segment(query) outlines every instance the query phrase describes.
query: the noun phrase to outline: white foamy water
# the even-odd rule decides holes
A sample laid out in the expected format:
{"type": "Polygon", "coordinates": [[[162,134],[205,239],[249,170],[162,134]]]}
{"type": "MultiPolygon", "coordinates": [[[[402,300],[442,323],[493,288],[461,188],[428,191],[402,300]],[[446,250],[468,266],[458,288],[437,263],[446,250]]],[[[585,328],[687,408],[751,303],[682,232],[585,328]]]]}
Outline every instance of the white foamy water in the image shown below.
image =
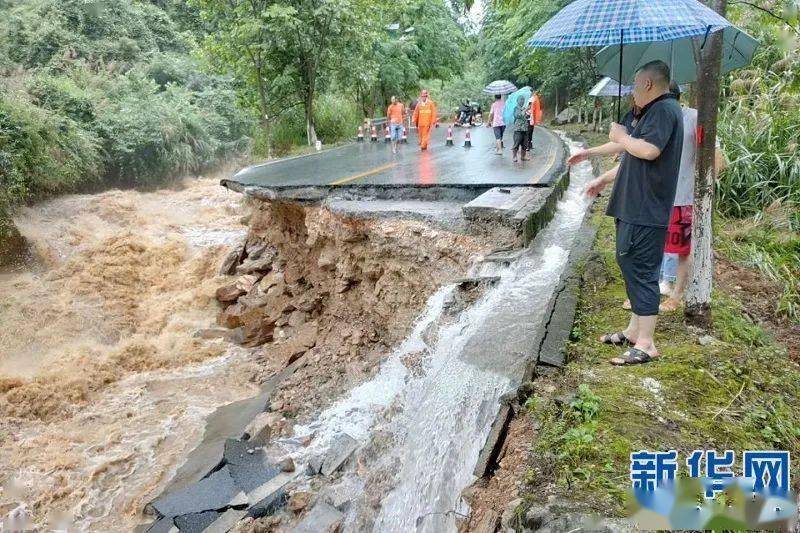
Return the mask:
{"type": "Polygon", "coordinates": [[[335,436],[345,432],[363,444],[358,463],[367,462],[355,472],[348,472],[332,490],[340,500],[352,500],[345,524],[346,531],[403,532],[455,532],[455,518],[469,511],[459,497],[462,490],[474,481],[473,470],[498,409],[500,396],[514,388],[526,354],[533,352],[536,332],[545,318],[546,308],[560,278],[590,202],[581,192],[592,175],[591,165],[587,162],[573,169],[570,184],[552,220],[522,257],[506,268],[491,273],[492,266],[481,265],[481,275],[500,275],[500,282],[454,320],[446,320],[445,303],[454,291],[453,285],[441,289],[431,297],[424,312],[408,339],[386,359],[377,375],[323,412],[317,420],[297,430],[298,436],[315,435],[309,448],[294,455],[300,461],[323,453],[335,436]],[[421,353],[419,366],[412,371],[404,363],[410,354],[421,353]]]}

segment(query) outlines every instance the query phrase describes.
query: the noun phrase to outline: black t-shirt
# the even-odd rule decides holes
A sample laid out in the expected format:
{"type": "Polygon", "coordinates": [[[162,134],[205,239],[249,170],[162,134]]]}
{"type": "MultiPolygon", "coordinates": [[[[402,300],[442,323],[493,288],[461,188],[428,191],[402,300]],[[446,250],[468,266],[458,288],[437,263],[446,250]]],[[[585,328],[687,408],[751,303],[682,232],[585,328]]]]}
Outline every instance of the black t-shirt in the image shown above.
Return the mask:
{"type": "Polygon", "coordinates": [[[658,148],[661,153],[655,160],[650,161],[637,158],[627,152],[623,154],[607,210],[607,214],[628,223],[646,226],[667,227],[677,187],[683,139],[683,121],[681,108],[674,96],[667,94],[656,99],[644,108],[631,136],[638,139],[642,139],[658,148]]]}

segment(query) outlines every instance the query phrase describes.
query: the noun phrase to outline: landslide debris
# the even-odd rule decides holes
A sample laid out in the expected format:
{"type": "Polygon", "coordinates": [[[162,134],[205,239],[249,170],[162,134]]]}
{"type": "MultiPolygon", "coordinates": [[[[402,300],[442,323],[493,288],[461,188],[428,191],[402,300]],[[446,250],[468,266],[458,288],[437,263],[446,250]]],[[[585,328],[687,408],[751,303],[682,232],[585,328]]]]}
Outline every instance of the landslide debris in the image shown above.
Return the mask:
{"type": "Polygon", "coordinates": [[[222,273],[232,276],[229,283],[220,287],[215,295],[221,307],[217,323],[228,329],[227,338],[246,347],[260,347],[258,357],[264,367],[254,378],[259,383],[301,357],[306,357],[303,367],[284,382],[272,401],[272,409],[292,419],[311,412],[356,383],[365,380],[393,344],[401,340],[431,294],[439,287],[465,274],[474,258],[486,252],[494,241],[493,237],[464,235],[431,228],[423,222],[393,219],[360,219],[336,214],[323,208],[283,202],[258,202],[250,222],[250,230],[245,243],[232,251],[222,264],[222,273]]]}

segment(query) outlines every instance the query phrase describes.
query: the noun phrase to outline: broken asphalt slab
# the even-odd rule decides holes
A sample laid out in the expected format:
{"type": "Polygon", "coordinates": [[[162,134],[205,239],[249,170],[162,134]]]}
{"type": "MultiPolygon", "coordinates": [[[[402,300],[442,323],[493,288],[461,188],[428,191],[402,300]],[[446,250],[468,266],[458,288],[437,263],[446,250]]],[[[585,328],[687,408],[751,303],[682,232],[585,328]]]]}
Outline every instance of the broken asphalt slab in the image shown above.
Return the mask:
{"type": "Polygon", "coordinates": [[[236,486],[249,495],[253,491],[267,483],[281,472],[279,467],[269,463],[263,450],[255,448],[248,442],[230,439],[226,441],[223,457],[232,478],[236,486]]]}
{"type": "Polygon", "coordinates": [[[208,511],[225,509],[229,507],[243,506],[247,504],[247,498],[244,492],[235,483],[227,466],[188,487],[168,494],[157,499],[150,504],[155,511],[161,516],[172,517],[208,511]]]}

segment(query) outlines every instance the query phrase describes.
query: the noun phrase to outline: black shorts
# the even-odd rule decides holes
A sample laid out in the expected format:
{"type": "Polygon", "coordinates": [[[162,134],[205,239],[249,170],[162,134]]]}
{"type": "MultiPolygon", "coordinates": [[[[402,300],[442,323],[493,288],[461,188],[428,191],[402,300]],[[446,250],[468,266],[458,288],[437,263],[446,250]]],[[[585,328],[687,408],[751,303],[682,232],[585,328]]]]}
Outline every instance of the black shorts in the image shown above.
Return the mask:
{"type": "Polygon", "coordinates": [[[505,128],[504,124],[503,126],[497,126],[493,127],[494,136],[496,140],[502,140],[504,134],[505,128]]]}
{"type": "Polygon", "coordinates": [[[631,311],[638,316],[651,316],[658,315],[660,299],[659,280],[661,265],[663,258],[666,228],[630,224],[616,219],[616,258],[624,279],[627,295],[631,303],[631,311]]]}
{"type": "Polygon", "coordinates": [[[523,150],[527,150],[527,131],[514,131],[513,138],[513,145],[512,149],[515,150],[522,148],[523,150]]]}

